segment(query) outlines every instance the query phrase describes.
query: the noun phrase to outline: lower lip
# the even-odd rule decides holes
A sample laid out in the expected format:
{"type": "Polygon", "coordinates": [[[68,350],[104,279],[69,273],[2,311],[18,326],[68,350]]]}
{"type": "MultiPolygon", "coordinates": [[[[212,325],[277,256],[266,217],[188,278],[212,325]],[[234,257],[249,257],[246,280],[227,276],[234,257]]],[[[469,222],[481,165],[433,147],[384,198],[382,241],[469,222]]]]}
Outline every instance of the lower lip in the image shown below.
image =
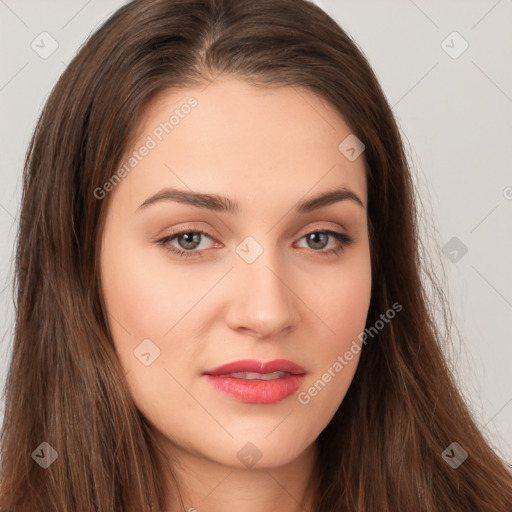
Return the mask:
{"type": "Polygon", "coordinates": [[[302,374],[271,380],[252,380],[221,376],[205,375],[206,381],[217,390],[239,401],[249,403],[269,404],[281,401],[296,392],[304,380],[304,375],[302,374]]]}

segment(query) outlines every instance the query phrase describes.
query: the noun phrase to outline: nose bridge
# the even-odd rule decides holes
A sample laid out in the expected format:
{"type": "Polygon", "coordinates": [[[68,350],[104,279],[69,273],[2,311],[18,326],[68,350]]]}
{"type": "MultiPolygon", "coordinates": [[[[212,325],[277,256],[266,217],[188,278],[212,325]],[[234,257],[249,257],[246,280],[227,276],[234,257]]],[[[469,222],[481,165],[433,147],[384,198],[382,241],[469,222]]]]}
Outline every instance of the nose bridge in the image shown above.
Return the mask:
{"type": "Polygon", "coordinates": [[[236,291],[232,297],[228,319],[232,328],[251,330],[263,336],[276,334],[294,323],[296,319],[296,313],[293,302],[293,294],[287,281],[287,276],[278,253],[278,248],[270,244],[270,236],[265,239],[265,246],[252,237],[248,237],[241,242],[236,249],[237,254],[234,272],[236,281],[236,291]]]}

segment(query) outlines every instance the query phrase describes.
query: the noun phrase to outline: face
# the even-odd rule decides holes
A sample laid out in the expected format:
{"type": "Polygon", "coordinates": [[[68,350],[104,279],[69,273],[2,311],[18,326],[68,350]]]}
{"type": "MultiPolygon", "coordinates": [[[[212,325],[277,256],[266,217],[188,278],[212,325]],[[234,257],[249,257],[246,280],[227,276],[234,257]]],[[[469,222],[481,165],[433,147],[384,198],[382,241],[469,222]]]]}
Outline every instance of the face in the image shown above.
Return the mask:
{"type": "Polygon", "coordinates": [[[102,287],[115,346],[136,406],[168,443],[169,450],[240,468],[256,462],[261,468],[288,464],[310,448],[342,402],[354,374],[360,356],[358,335],[364,330],[371,294],[371,279],[364,153],[354,159],[354,151],[340,151],[339,146],[352,131],[332,107],[309,91],[289,87],[262,89],[233,78],[221,77],[205,88],[187,88],[162,94],[148,108],[117,177],[96,192],[100,198],[108,194],[109,204],[101,248],[102,287]]]}

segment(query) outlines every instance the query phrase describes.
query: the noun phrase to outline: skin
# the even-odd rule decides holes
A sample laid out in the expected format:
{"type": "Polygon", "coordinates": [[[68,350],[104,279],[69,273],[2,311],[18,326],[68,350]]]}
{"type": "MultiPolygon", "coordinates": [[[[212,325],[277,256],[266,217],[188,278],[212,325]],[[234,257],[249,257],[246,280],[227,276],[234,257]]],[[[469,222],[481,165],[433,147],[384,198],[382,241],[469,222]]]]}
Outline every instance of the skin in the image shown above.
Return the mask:
{"type": "MultiPolygon", "coordinates": [[[[274,404],[246,404],[222,394],[203,380],[203,370],[242,359],[272,360],[285,358],[305,367],[307,374],[299,392],[307,391],[348,349],[364,328],[371,296],[371,273],[367,218],[367,190],[364,155],[350,162],[337,147],[353,131],[329,104],[307,90],[288,87],[262,90],[234,77],[222,76],[206,87],[168,91],[156,98],[146,111],[128,154],[140,147],[155,128],[193,95],[198,105],[109,192],[107,217],[101,245],[101,278],[112,334],[133,400],[146,418],[158,429],[165,452],[173,458],[185,509],[214,512],[229,509],[251,511],[277,509],[285,512],[310,509],[312,497],[305,487],[315,465],[316,439],[334,415],[351,383],[359,358],[358,353],[306,405],[299,402],[296,394],[274,404]],[[167,200],[138,209],[145,200],[165,187],[226,196],[240,204],[239,213],[219,212],[167,200]],[[363,206],[351,200],[339,201],[305,214],[294,212],[295,203],[342,186],[357,194],[363,206]],[[166,245],[196,253],[187,258],[170,253],[156,241],[183,229],[208,231],[196,248],[190,248],[190,238],[176,237],[166,245]],[[311,243],[305,235],[327,229],[346,234],[354,240],[337,254],[320,254],[340,245],[333,236],[311,243]],[[253,263],[247,263],[235,250],[248,235],[254,238],[264,251],[253,263]],[[151,339],[161,354],[147,367],[133,353],[143,339],[151,339]],[[236,454],[250,441],[262,456],[251,469],[236,454]]],[[[169,504],[178,505],[176,494],[169,483],[169,504]]]]}

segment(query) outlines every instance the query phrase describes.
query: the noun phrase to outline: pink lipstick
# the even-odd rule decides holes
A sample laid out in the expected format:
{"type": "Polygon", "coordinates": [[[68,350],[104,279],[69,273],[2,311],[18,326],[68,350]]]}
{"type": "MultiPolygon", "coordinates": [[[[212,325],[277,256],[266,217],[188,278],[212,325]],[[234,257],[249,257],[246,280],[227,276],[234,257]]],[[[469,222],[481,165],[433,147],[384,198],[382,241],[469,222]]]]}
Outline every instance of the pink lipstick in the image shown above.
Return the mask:
{"type": "Polygon", "coordinates": [[[207,382],[219,391],[239,401],[250,403],[268,404],[280,401],[294,393],[302,384],[306,372],[304,368],[288,360],[279,359],[264,363],[256,360],[241,360],[207,370],[203,374],[207,382]]]}

